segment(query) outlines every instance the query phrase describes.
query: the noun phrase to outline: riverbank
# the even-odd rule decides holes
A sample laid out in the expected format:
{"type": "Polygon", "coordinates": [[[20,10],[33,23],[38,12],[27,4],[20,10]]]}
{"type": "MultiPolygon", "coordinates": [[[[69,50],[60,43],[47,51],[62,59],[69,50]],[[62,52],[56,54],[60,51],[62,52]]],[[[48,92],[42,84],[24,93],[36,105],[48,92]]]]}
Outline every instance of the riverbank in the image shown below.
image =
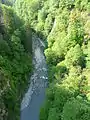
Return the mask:
{"type": "Polygon", "coordinates": [[[31,120],[29,119],[35,120],[39,120],[40,109],[42,105],[45,100],[45,91],[48,85],[48,80],[47,67],[44,54],[43,51],[44,47],[44,43],[42,43],[40,39],[37,36],[33,35],[32,40],[32,45],[33,61],[34,69],[33,74],[30,79],[30,84],[28,89],[22,101],[21,106],[21,120],[31,120]]]}

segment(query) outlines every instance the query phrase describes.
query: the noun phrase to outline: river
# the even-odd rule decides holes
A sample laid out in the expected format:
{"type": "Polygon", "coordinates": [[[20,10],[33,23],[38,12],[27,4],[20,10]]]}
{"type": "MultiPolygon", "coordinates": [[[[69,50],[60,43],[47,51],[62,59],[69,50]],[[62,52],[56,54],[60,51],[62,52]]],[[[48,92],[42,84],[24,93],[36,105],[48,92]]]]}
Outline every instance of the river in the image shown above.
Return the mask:
{"type": "Polygon", "coordinates": [[[32,75],[30,79],[30,84],[28,89],[24,97],[23,98],[21,105],[21,115],[20,119],[23,120],[39,120],[39,117],[40,109],[43,104],[45,100],[45,91],[48,85],[48,81],[47,68],[46,62],[44,54],[44,47],[45,47],[43,42],[34,34],[33,33],[32,40],[32,46],[33,60],[34,70],[32,75]]]}

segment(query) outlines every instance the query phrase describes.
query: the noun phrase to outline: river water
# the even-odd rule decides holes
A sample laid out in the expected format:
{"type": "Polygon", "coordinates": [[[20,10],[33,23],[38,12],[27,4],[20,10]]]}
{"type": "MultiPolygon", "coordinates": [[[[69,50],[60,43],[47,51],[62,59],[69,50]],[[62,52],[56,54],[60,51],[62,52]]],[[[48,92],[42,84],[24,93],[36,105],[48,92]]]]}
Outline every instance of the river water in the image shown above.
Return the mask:
{"type": "Polygon", "coordinates": [[[33,60],[33,64],[35,69],[34,70],[33,74],[30,79],[30,84],[28,90],[23,98],[21,105],[21,115],[20,119],[23,120],[39,120],[39,117],[40,109],[44,102],[45,98],[45,91],[48,85],[48,78],[47,71],[47,67],[45,59],[44,52],[43,53],[44,47],[45,47],[43,42],[35,35],[33,34],[32,40],[32,44],[33,60]]]}

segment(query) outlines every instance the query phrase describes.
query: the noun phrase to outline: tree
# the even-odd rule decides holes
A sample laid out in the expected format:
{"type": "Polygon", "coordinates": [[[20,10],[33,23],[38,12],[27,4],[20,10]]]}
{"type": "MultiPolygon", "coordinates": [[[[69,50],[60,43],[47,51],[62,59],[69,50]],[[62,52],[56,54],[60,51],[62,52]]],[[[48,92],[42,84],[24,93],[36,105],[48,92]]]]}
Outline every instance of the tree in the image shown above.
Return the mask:
{"type": "Polygon", "coordinates": [[[87,61],[86,65],[89,70],[90,68],[90,41],[88,41],[88,43],[87,48],[88,46],[87,53],[87,59],[86,57],[87,61]]]}
{"type": "Polygon", "coordinates": [[[4,5],[2,5],[2,12],[4,21],[4,25],[7,32],[7,34],[12,34],[15,29],[14,15],[14,12],[12,8],[10,7],[8,7],[4,5]]]}
{"type": "Polygon", "coordinates": [[[90,117],[90,107],[89,109],[88,105],[81,101],[77,100],[73,98],[73,100],[72,98],[69,102],[68,100],[64,106],[62,114],[62,119],[60,120],[72,120],[70,119],[75,120],[88,120],[90,117]]]}
{"type": "Polygon", "coordinates": [[[78,44],[74,47],[73,47],[68,51],[66,56],[65,57],[65,62],[66,66],[70,68],[70,66],[75,66],[80,65],[82,67],[86,66],[84,64],[84,56],[79,44],[78,44]]]}
{"type": "Polygon", "coordinates": [[[47,37],[52,28],[53,24],[53,19],[52,15],[49,14],[46,19],[45,21],[44,30],[45,32],[45,34],[47,37]]]}
{"type": "Polygon", "coordinates": [[[80,12],[77,10],[72,10],[70,16],[68,30],[68,37],[71,45],[72,43],[74,47],[75,44],[80,44],[81,45],[83,41],[84,37],[84,33],[83,24],[80,19],[81,19],[80,16],[80,12]]]}

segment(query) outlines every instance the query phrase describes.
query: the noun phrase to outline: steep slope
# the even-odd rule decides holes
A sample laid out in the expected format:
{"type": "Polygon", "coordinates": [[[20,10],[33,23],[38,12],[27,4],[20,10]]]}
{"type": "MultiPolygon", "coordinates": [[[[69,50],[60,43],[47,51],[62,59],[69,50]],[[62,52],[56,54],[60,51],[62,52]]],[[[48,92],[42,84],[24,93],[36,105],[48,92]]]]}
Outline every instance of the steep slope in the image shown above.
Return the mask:
{"type": "Polygon", "coordinates": [[[50,80],[49,88],[47,91],[47,99],[45,105],[41,110],[40,119],[43,120],[75,120],[89,120],[90,118],[90,106],[89,108],[90,102],[89,103],[90,97],[90,86],[89,82],[90,62],[89,48],[90,40],[90,1],[88,0],[30,0],[32,1],[24,0],[20,1],[16,0],[15,7],[15,9],[18,15],[27,23],[31,25],[31,26],[42,39],[45,40],[47,39],[48,43],[48,47],[45,51],[46,59],[48,64],[49,70],[49,82],[50,80]],[[73,112],[74,109],[77,109],[77,112],[73,112]]]}
{"type": "Polygon", "coordinates": [[[0,120],[19,120],[20,118],[20,105],[21,99],[28,83],[28,76],[30,73],[32,69],[32,67],[31,54],[28,52],[26,52],[23,42],[23,41],[25,38],[27,42],[27,36],[25,31],[26,29],[24,25],[20,19],[18,18],[16,14],[10,6],[8,8],[6,5],[2,5],[0,4],[0,42],[0,120]],[[22,35],[23,33],[23,37],[22,35]]]}
{"type": "Polygon", "coordinates": [[[14,9],[19,17],[24,21],[26,25],[32,27],[36,32],[39,36],[41,38],[45,41],[47,38],[48,45],[46,51],[45,49],[46,60],[48,65],[49,71],[48,76],[49,74],[49,83],[50,81],[49,87],[47,91],[47,99],[45,105],[41,110],[40,117],[41,120],[74,120],[89,120],[90,118],[90,83],[89,79],[90,75],[89,76],[90,70],[90,1],[88,0],[30,0],[16,0],[14,7],[14,9]]]}

